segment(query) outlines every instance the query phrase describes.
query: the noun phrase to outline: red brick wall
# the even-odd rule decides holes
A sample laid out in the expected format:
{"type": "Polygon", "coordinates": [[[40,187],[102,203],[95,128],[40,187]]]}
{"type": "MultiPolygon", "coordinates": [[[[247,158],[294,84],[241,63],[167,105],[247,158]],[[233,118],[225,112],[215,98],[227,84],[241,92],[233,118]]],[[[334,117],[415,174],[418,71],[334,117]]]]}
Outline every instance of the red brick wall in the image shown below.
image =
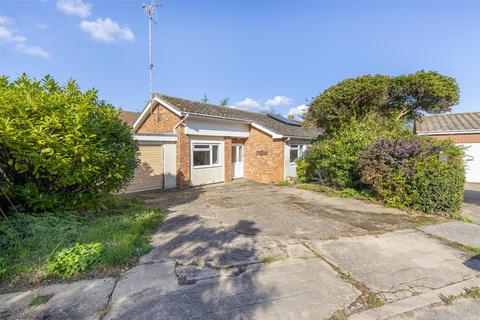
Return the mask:
{"type": "Polygon", "coordinates": [[[157,105],[155,108],[153,113],[147,117],[147,118],[137,131],[139,133],[147,133],[151,134],[160,133],[173,133],[173,129],[175,125],[179,122],[181,118],[177,115],[168,109],[163,106],[157,105]]]}
{"type": "Polygon", "coordinates": [[[181,189],[188,188],[190,184],[190,141],[189,137],[185,134],[185,130],[184,125],[180,125],[177,129],[176,157],[177,177],[177,186],[181,189]]]}
{"type": "Polygon", "coordinates": [[[244,145],[244,170],[245,178],[255,181],[264,183],[279,182],[284,179],[284,144],[283,140],[273,140],[271,136],[266,134],[251,126],[250,132],[250,136],[246,141],[244,145]]]}
{"type": "Polygon", "coordinates": [[[224,171],[225,169],[224,175],[225,179],[224,177],[225,182],[232,181],[232,158],[231,160],[232,154],[232,138],[228,137],[224,137],[224,171]]]}
{"type": "Polygon", "coordinates": [[[454,141],[452,142],[459,143],[480,143],[480,133],[476,134],[466,134],[446,135],[430,135],[431,137],[444,140],[446,139],[450,139],[454,141]]]}

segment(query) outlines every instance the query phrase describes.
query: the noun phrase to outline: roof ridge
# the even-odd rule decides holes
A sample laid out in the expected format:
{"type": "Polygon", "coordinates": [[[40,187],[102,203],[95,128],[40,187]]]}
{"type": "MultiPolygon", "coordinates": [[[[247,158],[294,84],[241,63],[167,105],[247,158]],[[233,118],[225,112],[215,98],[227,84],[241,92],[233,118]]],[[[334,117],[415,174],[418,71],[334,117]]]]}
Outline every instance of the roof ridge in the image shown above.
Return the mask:
{"type": "Polygon", "coordinates": [[[204,102],[196,100],[189,99],[177,97],[165,94],[160,93],[156,92],[158,93],[153,93],[156,95],[168,97],[172,98],[177,99],[183,100],[195,103],[199,103],[214,107],[216,107],[224,109],[229,109],[240,110],[238,111],[254,114],[267,116],[267,114],[259,112],[250,111],[242,109],[235,108],[222,106],[206,102],[204,102]]]}
{"type": "Polygon", "coordinates": [[[423,118],[428,117],[445,116],[451,116],[465,114],[480,114],[480,111],[469,111],[467,112],[456,112],[452,113],[436,114],[431,114],[422,116],[423,118]]]}

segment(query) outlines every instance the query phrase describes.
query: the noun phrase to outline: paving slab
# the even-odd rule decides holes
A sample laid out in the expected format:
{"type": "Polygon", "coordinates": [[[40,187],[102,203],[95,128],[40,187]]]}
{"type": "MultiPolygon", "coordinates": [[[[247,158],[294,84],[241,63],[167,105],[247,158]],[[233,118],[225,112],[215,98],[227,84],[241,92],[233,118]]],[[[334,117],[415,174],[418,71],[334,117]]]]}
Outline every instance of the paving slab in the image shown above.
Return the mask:
{"type": "Polygon", "coordinates": [[[42,287],[32,290],[21,292],[0,295],[0,319],[98,319],[106,306],[116,280],[109,278],[103,279],[87,280],[64,284],[58,284],[42,287]],[[32,306],[32,302],[39,297],[43,297],[47,302],[36,306],[32,306]]]}
{"type": "Polygon", "coordinates": [[[440,224],[421,227],[420,230],[432,235],[443,238],[447,240],[460,243],[471,247],[480,248],[480,225],[469,223],[462,222],[458,221],[449,222],[440,224]]]}
{"type": "Polygon", "coordinates": [[[386,301],[393,301],[432,290],[468,279],[480,275],[480,257],[446,245],[420,231],[410,230],[403,230],[380,235],[370,235],[337,240],[321,241],[314,241],[310,244],[320,255],[344,271],[349,273],[358,280],[364,283],[373,291],[377,293],[386,301]]]}
{"type": "Polygon", "coordinates": [[[190,285],[181,285],[176,277],[172,263],[154,263],[141,265],[131,270],[124,278],[120,279],[112,296],[111,307],[105,318],[110,319],[225,319],[307,319],[327,317],[337,310],[343,308],[355,300],[361,292],[340,280],[336,272],[322,260],[316,259],[286,259],[268,264],[257,264],[246,266],[244,272],[235,275],[212,277],[210,273],[206,279],[199,279],[190,285]]]}
{"type": "Polygon", "coordinates": [[[390,318],[387,320],[478,320],[480,316],[480,299],[462,299],[455,302],[451,305],[439,305],[426,307],[406,313],[406,314],[401,315],[390,318]]]}
{"type": "MultiPolygon", "coordinates": [[[[430,314],[429,310],[436,310],[435,313],[442,309],[444,303],[441,296],[458,296],[464,293],[466,288],[480,287],[480,278],[476,277],[471,279],[414,296],[396,301],[390,303],[377,308],[367,310],[360,313],[354,314],[349,317],[350,320],[368,320],[375,319],[379,320],[386,319],[418,319],[414,317],[424,314],[430,314]]],[[[474,315],[478,318],[479,313],[475,311],[475,308],[467,310],[461,305],[456,308],[447,308],[448,310],[461,313],[468,319],[468,316],[474,315]]],[[[433,320],[442,319],[449,319],[451,318],[439,318],[432,316],[423,319],[433,320]]],[[[475,299],[467,303],[467,307],[471,302],[478,303],[475,299]]],[[[450,319],[463,319],[453,317],[450,319]]]]}

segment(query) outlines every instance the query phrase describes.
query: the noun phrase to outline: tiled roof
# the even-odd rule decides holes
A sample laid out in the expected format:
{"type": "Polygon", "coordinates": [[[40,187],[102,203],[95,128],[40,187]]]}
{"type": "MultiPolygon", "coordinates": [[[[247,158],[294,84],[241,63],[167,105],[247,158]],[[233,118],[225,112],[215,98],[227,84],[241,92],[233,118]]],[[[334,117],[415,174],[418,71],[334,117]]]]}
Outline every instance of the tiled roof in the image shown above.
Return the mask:
{"type": "Polygon", "coordinates": [[[130,125],[133,126],[133,125],[136,120],[140,115],[141,114],[137,112],[125,111],[121,110],[120,112],[120,116],[121,120],[130,125]]]}
{"type": "Polygon", "coordinates": [[[459,131],[480,130],[480,112],[468,112],[466,113],[458,113],[438,115],[431,115],[423,117],[415,123],[416,132],[439,132],[459,131]]]}
{"type": "Polygon", "coordinates": [[[236,119],[250,121],[264,127],[269,130],[273,131],[274,133],[290,137],[315,138],[323,132],[323,130],[312,127],[306,127],[294,125],[289,125],[277,120],[273,119],[267,115],[262,113],[251,112],[229,107],[224,107],[185,99],[177,98],[157,93],[155,96],[165,101],[182,112],[236,119]]]}

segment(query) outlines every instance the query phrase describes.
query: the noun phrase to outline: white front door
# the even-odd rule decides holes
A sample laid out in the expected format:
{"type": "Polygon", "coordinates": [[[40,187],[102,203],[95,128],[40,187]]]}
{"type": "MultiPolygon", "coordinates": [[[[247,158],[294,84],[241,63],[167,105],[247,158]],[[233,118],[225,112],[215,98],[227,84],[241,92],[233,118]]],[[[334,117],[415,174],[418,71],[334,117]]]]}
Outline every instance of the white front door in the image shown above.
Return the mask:
{"type": "Polygon", "coordinates": [[[233,144],[232,147],[232,176],[235,180],[235,178],[240,178],[244,176],[243,152],[243,145],[241,144],[233,144]]]}

